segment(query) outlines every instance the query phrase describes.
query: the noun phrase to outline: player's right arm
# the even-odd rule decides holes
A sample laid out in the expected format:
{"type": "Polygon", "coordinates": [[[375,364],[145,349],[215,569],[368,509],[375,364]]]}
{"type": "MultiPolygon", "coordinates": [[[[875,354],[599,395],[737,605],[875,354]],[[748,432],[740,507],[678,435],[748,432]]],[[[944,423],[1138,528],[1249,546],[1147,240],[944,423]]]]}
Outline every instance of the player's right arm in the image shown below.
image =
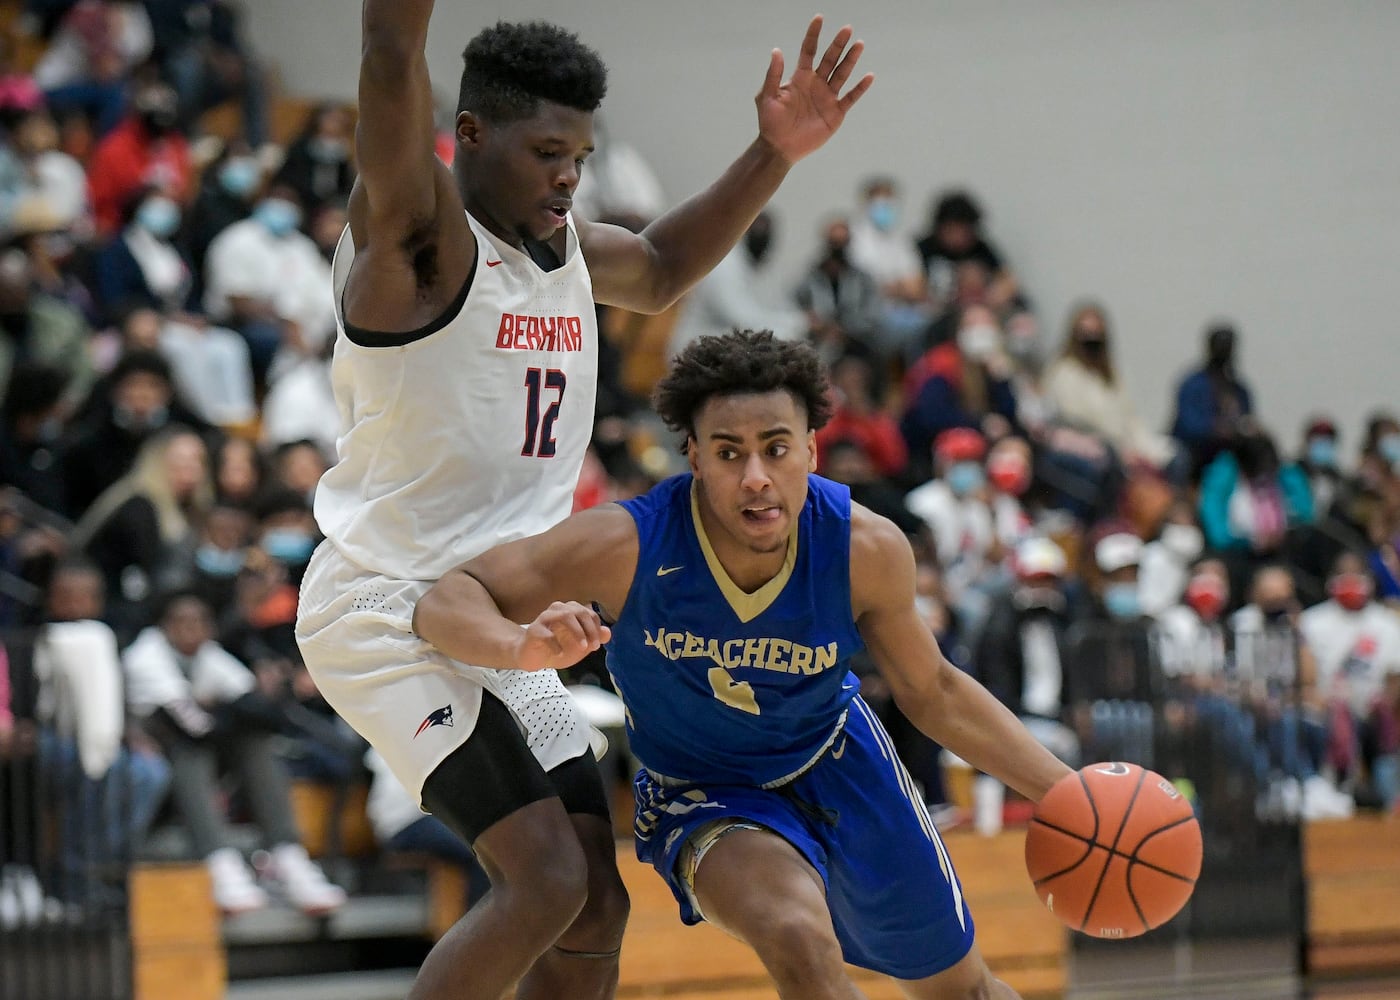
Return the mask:
{"type": "Polygon", "coordinates": [[[458,662],[499,669],[559,669],[573,664],[607,641],[608,634],[593,606],[598,605],[615,621],[629,590],[638,557],[637,531],[631,515],[617,504],[605,504],[573,515],[546,532],[499,546],[447,573],[417,602],[413,622],[415,633],[458,662]]]}
{"type": "Polygon", "coordinates": [[[450,171],[435,157],[433,99],[424,49],[434,0],[364,0],[356,141],[358,177],[349,202],[349,221],[357,256],[344,292],[345,317],[352,325],[373,331],[404,332],[434,321],[461,290],[475,262],[475,246],[457,188],[450,171]]]}

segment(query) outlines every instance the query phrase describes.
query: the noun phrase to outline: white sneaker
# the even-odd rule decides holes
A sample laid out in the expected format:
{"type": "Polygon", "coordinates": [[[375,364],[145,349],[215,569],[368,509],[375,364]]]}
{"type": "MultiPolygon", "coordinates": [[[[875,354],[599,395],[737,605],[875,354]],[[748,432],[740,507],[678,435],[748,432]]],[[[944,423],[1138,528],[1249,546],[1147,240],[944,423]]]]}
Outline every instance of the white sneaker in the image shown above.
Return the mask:
{"type": "Polygon", "coordinates": [[[1315,775],[1305,780],[1303,787],[1303,814],[1305,819],[1348,818],[1354,814],[1355,804],[1351,795],[1339,789],[1323,775],[1315,775]]]}
{"type": "Polygon", "coordinates": [[[222,848],[210,854],[206,860],[213,886],[213,893],[216,904],[225,915],[232,916],[266,907],[270,901],[267,893],[255,883],[253,875],[239,852],[232,848],[222,848]]]}
{"type": "Polygon", "coordinates": [[[312,862],[301,844],[283,844],[271,850],[267,874],[279,884],[289,903],[308,915],[323,915],[331,913],[345,904],[347,897],[343,889],[327,880],[319,866],[312,862]]]}

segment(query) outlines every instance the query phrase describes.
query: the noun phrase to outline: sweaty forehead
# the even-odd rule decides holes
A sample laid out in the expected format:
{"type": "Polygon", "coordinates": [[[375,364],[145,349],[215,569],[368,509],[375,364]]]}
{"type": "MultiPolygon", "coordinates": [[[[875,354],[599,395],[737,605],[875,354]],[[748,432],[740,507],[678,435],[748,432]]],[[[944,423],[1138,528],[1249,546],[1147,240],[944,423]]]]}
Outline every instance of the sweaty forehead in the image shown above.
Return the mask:
{"type": "Polygon", "coordinates": [[[511,133],[527,137],[534,141],[553,140],[580,147],[591,147],[594,142],[593,113],[573,108],[550,101],[540,101],[534,115],[510,123],[504,127],[511,133]]]}
{"type": "Polygon", "coordinates": [[[706,401],[696,413],[695,422],[696,436],[701,440],[717,435],[755,438],[773,430],[784,428],[794,433],[806,433],[807,427],[804,409],[790,392],[783,388],[764,393],[747,393],[716,396],[706,401]]]}

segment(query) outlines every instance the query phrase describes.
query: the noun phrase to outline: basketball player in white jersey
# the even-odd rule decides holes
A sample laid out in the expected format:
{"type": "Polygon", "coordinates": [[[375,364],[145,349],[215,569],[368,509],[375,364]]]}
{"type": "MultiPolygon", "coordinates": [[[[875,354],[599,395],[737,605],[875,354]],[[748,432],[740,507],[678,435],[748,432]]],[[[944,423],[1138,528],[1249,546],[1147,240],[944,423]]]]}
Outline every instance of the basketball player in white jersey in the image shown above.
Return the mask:
{"type": "Polygon", "coordinates": [[[303,581],[297,635],[308,666],[326,700],[370,741],[421,803],[470,842],[491,878],[492,891],[432,950],[410,998],[497,998],[517,980],[519,998],[612,996],[628,900],[616,869],[607,798],[589,747],[587,728],[556,676],[491,671],[452,661],[412,633],[417,599],[447,570],[505,541],[537,533],[566,517],[592,426],[596,376],[595,301],[644,312],[667,308],[729,252],[796,161],[824,144],[873,80],[868,75],[846,90],[863,46],[843,27],[818,60],[820,18],[809,25],[794,75],[784,84],[782,55],[775,50],[757,100],[759,136],[714,184],[637,234],[572,218],[571,197],[593,143],[592,115],[605,93],[605,70],[597,55],[567,32],[548,24],[498,24],[474,38],[465,51],[452,171],[434,158],[433,100],[423,51],[434,0],[364,0],[357,140],[359,176],[333,270],[339,329],[332,372],[341,421],[337,463],[317,487],[316,516],[325,536],[303,581]]]}

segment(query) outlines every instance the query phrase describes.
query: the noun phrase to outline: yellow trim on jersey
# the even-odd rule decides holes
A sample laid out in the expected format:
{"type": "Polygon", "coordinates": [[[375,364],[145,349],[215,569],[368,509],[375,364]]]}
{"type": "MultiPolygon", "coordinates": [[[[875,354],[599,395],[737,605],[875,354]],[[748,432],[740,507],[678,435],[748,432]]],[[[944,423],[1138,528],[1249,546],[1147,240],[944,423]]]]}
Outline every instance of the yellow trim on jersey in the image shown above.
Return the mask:
{"type": "Polygon", "coordinates": [[[692,519],[700,546],[709,569],[721,592],[741,622],[746,623],[754,619],[771,605],[784,588],[795,566],[798,546],[798,529],[795,523],[790,535],[783,565],[777,575],[750,595],[733,582],[717,556],[705,532],[699,513],[696,482],[692,481],[691,500],[692,519]]]}

